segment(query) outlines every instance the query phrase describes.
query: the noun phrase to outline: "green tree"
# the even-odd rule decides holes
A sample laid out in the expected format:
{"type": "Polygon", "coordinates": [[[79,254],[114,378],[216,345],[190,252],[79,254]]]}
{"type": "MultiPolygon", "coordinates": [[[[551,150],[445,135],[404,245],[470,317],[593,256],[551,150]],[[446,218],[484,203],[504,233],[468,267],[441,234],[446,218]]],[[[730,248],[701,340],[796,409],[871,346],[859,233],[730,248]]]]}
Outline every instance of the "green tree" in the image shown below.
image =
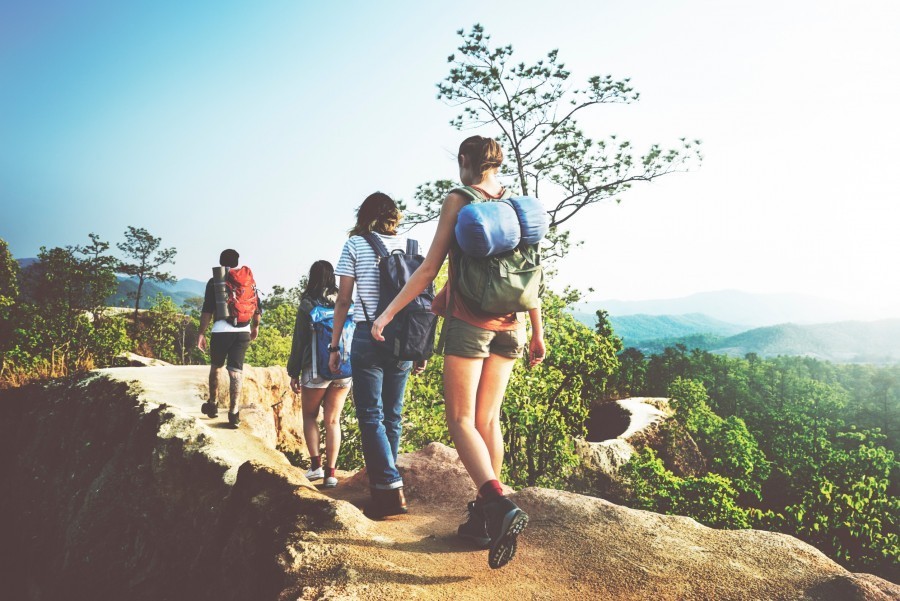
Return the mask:
{"type": "MultiPolygon", "coordinates": [[[[654,144],[638,157],[630,143],[612,135],[603,141],[588,137],[575,120],[587,109],[607,104],[627,104],[637,101],[639,96],[631,86],[628,78],[616,79],[608,75],[590,77],[580,86],[570,81],[571,74],[559,59],[557,50],[550,51],[545,58],[532,64],[515,61],[512,45],[494,46],[481,25],[475,24],[469,32],[457,31],[462,40],[457,52],[449,57],[450,74],[438,85],[438,98],[462,110],[450,123],[460,131],[486,126],[495,131],[508,159],[504,167],[506,174],[514,177],[520,193],[538,196],[548,202],[552,228],[562,225],[587,206],[617,197],[636,182],[649,182],[670,173],[685,170],[700,162],[699,141],[681,140],[677,147],[666,149],[654,144]]],[[[441,201],[456,184],[445,179],[419,186],[415,196],[419,208],[416,214],[408,215],[407,223],[433,220],[439,212],[441,201]]],[[[555,241],[560,233],[549,237],[555,241]]]]}
{"type": "Polygon", "coordinates": [[[86,287],[85,307],[92,315],[95,321],[99,320],[106,307],[106,299],[116,292],[117,284],[115,273],[118,261],[112,256],[107,254],[110,248],[109,243],[101,240],[97,234],[89,233],[91,244],[72,247],[75,252],[84,256],[82,266],[86,276],[89,276],[86,287]]]}
{"type": "Polygon", "coordinates": [[[19,271],[18,264],[12,256],[4,239],[0,238],[0,354],[9,349],[12,337],[12,319],[13,311],[19,295],[19,271]]]}
{"type": "Polygon", "coordinates": [[[144,283],[148,281],[156,281],[162,283],[171,283],[175,281],[175,277],[171,273],[159,270],[164,264],[172,263],[177,252],[175,248],[160,248],[161,238],[152,236],[146,229],[129,226],[125,232],[125,242],[117,243],[117,247],[126,255],[126,259],[118,263],[117,271],[124,274],[137,279],[137,289],[132,295],[135,301],[133,339],[137,336],[138,315],[142,296],[144,283]]]}
{"type": "Polygon", "coordinates": [[[181,364],[185,363],[186,345],[186,330],[190,318],[182,313],[170,297],[162,293],[158,292],[151,302],[144,325],[140,332],[139,341],[146,349],[143,353],[170,363],[181,364]]]}
{"type": "Polygon", "coordinates": [[[562,296],[547,291],[542,299],[547,358],[536,368],[526,368],[527,357],[515,367],[506,393],[501,414],[507,458],[505,465],[506,478],[513,486],[560,486],[577,463],[573,438],[585,435],[585,425],[591,400],[602,396],[605,392],[609,376],[617,369],[616,346],[614,339],[602,337],[576,320],[566,309],[578,300],[578,293],[569,290],[562,296]]]}

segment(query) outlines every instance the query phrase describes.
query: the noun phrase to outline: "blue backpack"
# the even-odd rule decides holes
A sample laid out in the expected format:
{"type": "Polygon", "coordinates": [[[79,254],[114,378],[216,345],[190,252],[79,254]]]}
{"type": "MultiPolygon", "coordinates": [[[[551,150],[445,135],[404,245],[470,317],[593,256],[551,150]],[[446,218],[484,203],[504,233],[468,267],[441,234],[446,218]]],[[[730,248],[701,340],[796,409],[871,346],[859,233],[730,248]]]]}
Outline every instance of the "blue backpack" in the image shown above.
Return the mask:
{"type": "MultiPolygon", "coordinates": [[[[405,361],[425,361],[433,354],[437,316],[430,310],[435,296],[433,282],[397,313],[392,321],[383,331],[385,343],[377,343],[388,351],[394,359],[405,361]]],[[[370,232],[362,235],[378,256],[379,280],[379,300],[376,314],[370,314],[363,303],[363,310],[368,322],[382,313],[387,306],[397,295],[415,271],[424,261],[424,257],[420,255],[417,241],[408,238],[406,252],[399,250],[389,253],[380,238],[370,232]]]]}
{"type": "Polygon", "coordinates": [[[330,372],[329,363],[330,354],[327,348],[331,343],[334,326],[334,308],[315,305],[310,313],[312,332],[312,374],[314,378],[321,378],[329,380],[343,379],[351,376],[350,349],[355,326],[352,305],[349,311],[342,330],[339,343],[341,362],[337,373],[330,372]]]}

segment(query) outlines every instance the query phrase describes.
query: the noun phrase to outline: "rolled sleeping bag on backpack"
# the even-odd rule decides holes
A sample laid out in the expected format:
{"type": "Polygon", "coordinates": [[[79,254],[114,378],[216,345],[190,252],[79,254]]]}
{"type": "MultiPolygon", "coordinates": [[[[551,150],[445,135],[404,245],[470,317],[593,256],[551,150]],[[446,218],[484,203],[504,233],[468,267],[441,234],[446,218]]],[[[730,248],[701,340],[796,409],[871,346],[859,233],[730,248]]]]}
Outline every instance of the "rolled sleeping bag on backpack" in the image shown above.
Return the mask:
{"type": "Polygon", "coordinates": [[[464,253],[476,257],[486,257],[509,251],[517,247],[521,237],[521,229],[516,210],[508,202],[481,202],[467,205],[460,210],[455,229],[457,240],[464,253]]]}
{"type": "Polygon", "coordinates": [[[550,217],[539,200],[529,196],[520,196],[509,199],[517,215],[520,227],[521,242],[525,244],[535,244],[541,241],[549,231],[550,217]]]}

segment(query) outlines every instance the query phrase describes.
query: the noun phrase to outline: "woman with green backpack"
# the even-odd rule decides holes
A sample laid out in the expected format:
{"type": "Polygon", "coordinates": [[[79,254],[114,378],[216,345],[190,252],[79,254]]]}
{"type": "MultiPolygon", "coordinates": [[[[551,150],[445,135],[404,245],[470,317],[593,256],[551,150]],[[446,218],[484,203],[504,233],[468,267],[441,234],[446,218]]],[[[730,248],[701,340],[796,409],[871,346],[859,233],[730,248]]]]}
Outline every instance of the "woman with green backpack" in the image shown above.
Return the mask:
{"type": "MultiPolygon", "coordinates": [[[[501,148],[495,140],[473,135],[462,142],[458,155],[460,180],[465,186],[449,193],[442,205],[436,233],[425,260],[412,275],[405,286],[374,322],[371,329],[373,339],[382,341],[382,332],[402,307],[433,282],[448,254],[450,258],[449,282],[434,300],[433,310],[445,318],[441,339],[444,349],[444,392],[448,427],[459,456],[478,490],[477,498],[468,504],[468,521],[459,527],[458,535],[489,549],[488,563],[491,568],[500,568],[515,555],[517,537],[527,524],[528,516],[504,495],[499,479],[503,460],[503,441],[500,426],[500,408],[516,359],[522,355],[526,342],[524,312],[528,313],[533,328],[529,351],[531,367],[541,362],[545,354],[541,313],[537,293],[542,275],[537,257],[531,260],[537,264],[524,287],[533,289],[525,306],[519,301],[498,305],[493,294],[491,308],[506,306],[512,308],[503,313],[489,312],[465,289],[475,269],[498,264],[535,255],[537,246],[517,248],[498,258],[475,259],[466,256],[461,249],[456,231],[459,212],[470,203],[507,199],[510,195],[496,176],[503,159],[501,148]]],[[[502,279],[487,286],[494,290],[510,285],[507,271],[501,267],[502,279]]],[[[473,278],[484,280],[484,271],[473,278]]],[[[522,282],[512,282],[513,288],[522,282]]]]}
{"type": "Polygon", "coordinates": [[[291,389],[301,395],[304,434],[310,457],[311,466],[305,475],[311,481],[322,479],[324,488],[334,488],[337,484],[335,470],[341,443],[340,416],[352,383],[351,378],[331,374],[327,365],[317,365],[317,341],[314,337],[318,333],[312,321],[316,311],[323,308],[333,310],[338,294],[333,266],[329,261],[321,260],[314,262],[310,269],[306,286],[301,296],[296,318],[291,351],[287,366],[291,389]],[[320,407],[324,408],[325,453],[326,465],[322,463],[318,422],[320,407]]]}

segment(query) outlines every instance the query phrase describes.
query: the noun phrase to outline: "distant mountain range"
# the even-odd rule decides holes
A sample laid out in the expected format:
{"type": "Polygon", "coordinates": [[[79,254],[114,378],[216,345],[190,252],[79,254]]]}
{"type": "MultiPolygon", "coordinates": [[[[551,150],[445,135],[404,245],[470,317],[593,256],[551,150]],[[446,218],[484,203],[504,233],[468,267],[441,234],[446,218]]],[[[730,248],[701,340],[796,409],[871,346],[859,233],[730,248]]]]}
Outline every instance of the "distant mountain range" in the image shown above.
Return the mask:
{"type": "MultiPolygon", "coordinates": [[[[192,279],[181,279],[172,284],[161,284],[157,282],[145,281],[142,292],[141,308],[148,308],[153,298],[160,292],[169,297],[180,307],[189,298],[203,296],[205,291],[206,282],[192,279]]],[[[129,293],[137,292],[137,279],[123,276],[117,276],[118,284],[115,294],[107,298],[107,305],[115,307],[134,307],[134,301],[129,297],[129,293]]],[[[37,258],[16,259],[20,269],[24,269],[38,262],[37,258]]]]}
{"type": "Polygon", "coordinates": [[[648,340],[630,344],[646,353],[658,353],[668,346],[683,344],[691,349],[696,348],[719,354],[738,356],[755,353],[763,357],[784,356],[807,356],[839,363],[871,363],[875,364],[900,363],[900,319],[866,322],[854,321],[809,325],[784,324],[753,329],[728,337],[705,334],[697,334],[683,337],[648,340]]]}
{"type": "Polygon", "coordinates": [[[638,301],[607,300],[584,302],[576,306],[574,313],[593,315],[597,309],[604,309],[612,316],[618,317],[631,315],[682,316],[692,314],[701,314],[713,319],[732,324],[740,324],[750,328],[788,323],[807,324],[846,321],[861,318],[855,307],[809,295],[789,294],[758,294],[732,290],[723,290],[696,294],[680,298],[638,301]]]}
{"type": "Polygon", "coordinates": [[[647,353],[661,352],[665,347],[677,344],[733,356],[741,356],[752,352],[764,357],[783,355],[808,356],[841,363],[900,363],[900,318],[875,321],[859,321],[859,315],[851,307],[811,296],[782,294],[755,294],[736,291],[720,291],[697,294],[682,298],[645,301],[601,301],[580,303],[573,310],[573,316],[592,328],[596,324],[596,309],[606,310],[614,330],[627,346],[633,346],[647,353]]]}
{"type": "MultiPolygon", "coordinates": [[[[161,284],[157,282],[145,281],[142,290],[141,308],[148,308],[158,292],[171,297],[177,306],[181,307],[188,298],[195,297],[202,297],[205,292],[206,282],[190,279],[177,280],[174,284],[161,284]]],[[[134,307],[134,301],[129,295],[137,290],[137,279],[118,276],[118,285],[116,293],[107,299],[107,305],[119,307],[134,307]]]]}

